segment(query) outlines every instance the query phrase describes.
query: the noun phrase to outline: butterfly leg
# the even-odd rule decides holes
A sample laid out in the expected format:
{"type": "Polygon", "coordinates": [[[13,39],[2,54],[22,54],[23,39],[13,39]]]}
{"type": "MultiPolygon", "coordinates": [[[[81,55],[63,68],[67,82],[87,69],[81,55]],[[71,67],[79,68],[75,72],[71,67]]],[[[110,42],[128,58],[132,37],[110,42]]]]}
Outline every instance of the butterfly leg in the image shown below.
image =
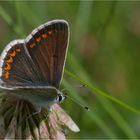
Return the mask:
{"type": "Polygon", "coordinates": [[[36,115],[40,113],[41,113],[41,107],[39,106],[35,107],[37,108],[37,111],[30,115],[34,116],[32,115],[36,115]]]}
{"type": "Polygon", "coordinates": [[[41,107],[40,106],[36,106],[37,111],[32,113],[32,114],[27,117],[26,119],[28,119],[33,116],[38,114],[41,113],[41,107]]]}

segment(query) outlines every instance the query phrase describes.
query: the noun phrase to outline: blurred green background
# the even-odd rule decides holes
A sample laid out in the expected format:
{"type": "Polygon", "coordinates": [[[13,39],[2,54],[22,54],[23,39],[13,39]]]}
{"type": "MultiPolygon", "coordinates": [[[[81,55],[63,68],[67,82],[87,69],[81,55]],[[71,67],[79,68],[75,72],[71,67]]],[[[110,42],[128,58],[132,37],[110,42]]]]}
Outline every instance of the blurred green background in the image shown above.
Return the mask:
{"type": "MultiPolygon", "coordinates": [[[[94,85],[112,96],[133,107],[140,110],[140,31],[140,2],[138,1],[93,1],[41,1],[24,1],[26,2],[14,1],[4,2],[0,1],[0,50],[2,51],[7,44],[12,40],[20,38],[25,38],[33,29],[42,24],[53,19],[64,19],[68,21],[70,26],[70,37],[69,50],[66,65],[66,69],[77,75],[82,79],[94,85]]],[[[67,88],[67,93],[83,105],[87,105],[90,109],[89,112],[84,110],[84,109],[68,99],[62,105],[66,112],[70,114],[74,121],[77,123],[81,130],[79,133],[75,133],[69,132],[68,138],[77,139],[118,138],[116,139],[123,138],[140,138],[140,116],[109,100],[87,87],[81,88],[75,87],[80,84],[80,82],[64,73],[64,78],[62,82],[62,88],[67,88]]]]}

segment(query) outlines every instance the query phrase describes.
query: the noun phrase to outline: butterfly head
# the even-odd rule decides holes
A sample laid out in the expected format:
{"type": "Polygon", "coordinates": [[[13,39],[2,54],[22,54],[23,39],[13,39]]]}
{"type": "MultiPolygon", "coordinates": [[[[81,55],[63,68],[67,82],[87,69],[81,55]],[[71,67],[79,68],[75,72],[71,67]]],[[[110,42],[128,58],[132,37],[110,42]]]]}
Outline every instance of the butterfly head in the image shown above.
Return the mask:
{"type": "Polygon", "coordinates": [[[62,92],[58,90],[58,93],[56,98],[56,102],[59,103],[60,103],[66,99],[66,97],[62,92]]]}

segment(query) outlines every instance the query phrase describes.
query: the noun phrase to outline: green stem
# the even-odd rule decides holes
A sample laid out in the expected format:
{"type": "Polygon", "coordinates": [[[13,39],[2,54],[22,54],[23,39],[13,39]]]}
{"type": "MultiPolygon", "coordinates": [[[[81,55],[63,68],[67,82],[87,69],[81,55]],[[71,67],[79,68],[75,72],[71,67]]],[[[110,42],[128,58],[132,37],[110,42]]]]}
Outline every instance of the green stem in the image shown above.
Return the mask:
{"type": "Polygon", "coordinates": [[[74,74],[65,69],[65,73],[71,77],[79,81],[94,91],[104,97],[120,105],[126,109],[139,115],[140,115],[140,111],[123,102],[116,98],[112,96],[111,96],[108,94],[95,87],[95,86],[83,80],[74,74]]]}

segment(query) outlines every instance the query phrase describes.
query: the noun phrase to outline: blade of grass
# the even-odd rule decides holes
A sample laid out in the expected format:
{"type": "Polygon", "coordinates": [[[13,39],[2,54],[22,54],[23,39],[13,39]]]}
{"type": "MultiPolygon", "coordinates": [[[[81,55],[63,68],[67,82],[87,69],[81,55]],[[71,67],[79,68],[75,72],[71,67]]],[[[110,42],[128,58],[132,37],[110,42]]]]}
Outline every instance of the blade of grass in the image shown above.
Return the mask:
{"type": "Polygon", "coordinates": [[[24,36],[24,34],[22,30],[20,30],[22,29],[18,27],[12,19],[5,9],[1,6],[0,7],[0,15],[6,22],[11,28],[14,32],[21,36],[24,36]]]}
{"type": "Polygon", "coordinates": [[[23,4],[19,3],[19,5],[20,5],[23,18],[32,26],[34,27],[39,25],[40,24],[40,20],[38,15],[37,15],[36,11],[33,10],[36,10],[31,8],[33,7],[30,7],[31,2],[30,4],[28,1],[24,1],[24,2],[21,3],[23,4]]]}
{"type": "MultiPolygon", "coordinates": [[[[93,113],[95,112],[91,109],[94,107],[89,106],[91,107],[90,109],[91,111],[86,113],[86,118],[88,114],[88,117],[90,117],[92,121],[96,123],[105,134],[110,138],[117,138],[117,137],[111,128],[109,127],[108,126],[102,119],[99,115],[96,114],[98,113],[93,113]]],[[[73,88],[72,87],[70,83],[64,79],[63,80],[63,84],[67,90],[68,88],[70,92],[74,98],[74,99],[78,99],[78,102],[82,103],[84,105],[88,105],[82,98],[77,95],[75,89],[73,88]]]]}
{"type": "Polygon", "coordinates": [[[71,77],[86,85],[88,87],[95,92],[108,99],[118,104],[124,108],[132,112],[138,114],[136,115],[140,115],[140,111],[123,102],[116,98],[104,92],[98,88],[97,88],[93,85],[83,80],[74,74],[69,71],[65,69],[65,73],[71,77]]]}
{"type": "Polygon", "coordinates": [[[13,25],[13,21],[9,15],[6,11],[1,5],[0,8],[0,16],[5,20],[8,25],[13,25]]]}
{"type": "Polygon", "coordinates": [[[24,34],[23,27],[22,14],[21,6],[22,8],[21,3],[23,2],[18,1],[14,1],[16,12],[16,19],[17,17],[16,26],[18,31],[22,37],[26,36],[24,34]]]}
{"type": "MultiPolygon", "coordinates": [[[[101,99],[104,97],[100,98],[102,97],[100,96],[97,94],[96,93],[96,97],[100,103],[101,103],[103,107],[109,114],[113,119],[119,127],[125,134],[128,138],[137,138],[136,134],[134,132],[130,126],[128,124],[123,117],[115,108],[113,104],[111,104],[110,100],[108,100],[104,98],[105,99],[101,99]],[[115,115],[112,113],[113,111],[115,114],[115,115]]],[[[69,53],[68,57],[69,59],[67,60],[71,61],[69,63],[73,65],[70,65],[75,67],[73,68],[72,66],[71,69],[73,69],[75,72],[75,69],[79,69],[78,70],[79,75],[80,75],[85,79],[87,79],[85,80],[89,82],[87,83],[93,83],[90,81],[92,81],[88,75],[84,70],[82,66],[78,63],[76,58],[71,54],[69,53]]],[[[93,93],[95,93],[94,91],[93,93]]]]}
{"type": "Polygon", "coordinates": [[[81,0],[79,4],[79,7],[76,20],[75,27],[75,32],[79,32],[80,30],[80,34],[75,34],[75,38],[74,36],[75,42],[76,42],[82,37],[83,33],[86,33],[88,29],[89,25],[88,27],[90,20],[91,15],[90,17],[91,13],[92,15],[92,6],[94,1],[90,1],[89,3],[89,1],[85,1],[81,0]]]}

